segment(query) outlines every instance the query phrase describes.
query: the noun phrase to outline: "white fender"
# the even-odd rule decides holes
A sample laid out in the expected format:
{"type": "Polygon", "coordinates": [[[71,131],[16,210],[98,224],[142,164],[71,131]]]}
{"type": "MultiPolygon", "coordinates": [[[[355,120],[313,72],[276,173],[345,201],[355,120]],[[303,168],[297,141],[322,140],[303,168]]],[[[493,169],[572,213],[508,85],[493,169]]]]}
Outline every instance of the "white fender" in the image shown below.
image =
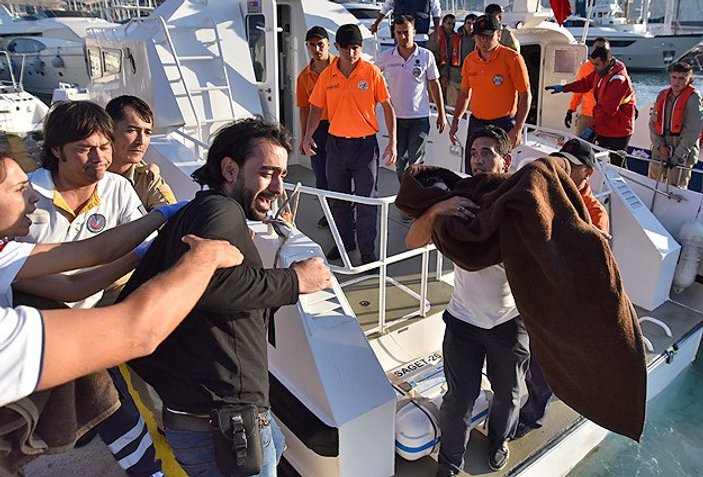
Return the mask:
{"type": "Polygon", "coordinates": [[[681,245],[681,251],[679,261],[676,268],[673,281],[673,286],[674,292],[679,293],[694,283],[700,264],[703,253],[703,224],[694,220],[683,224],[679,237],[679,241],[681,245]]]}

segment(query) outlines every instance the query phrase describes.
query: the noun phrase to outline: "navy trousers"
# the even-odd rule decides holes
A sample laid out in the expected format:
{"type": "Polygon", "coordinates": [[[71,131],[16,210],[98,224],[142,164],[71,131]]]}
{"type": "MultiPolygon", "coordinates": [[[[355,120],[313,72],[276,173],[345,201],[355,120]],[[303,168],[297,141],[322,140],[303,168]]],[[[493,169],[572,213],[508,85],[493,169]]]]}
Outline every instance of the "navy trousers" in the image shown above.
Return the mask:
{"type": "MultiPolygon", "coordinates": [[[[377,197],[377,179],[379,163],[379,146],[375,135],[368,136],[361,138],[343,138],[329,135],[326,145],[327,151],[327,178],[329,190],[343,193],[369,197],[377,197]]],[[[338,228],[345,247],[349,249],[353,248],[355,241],[354,232],[356,228],[356,239],[361,254],[373,255],[375,251],[375,243],[377,232],[377,206],[366,205],[336,200],[330,200],[330,208],[338,228]],[[356,208],[356,217],[353,216],[356,208]]]]}
{"type": "Polygon", "coordinates": [[[326,156],[327,158],[326,145],[328,136],[329,122],[325,120],[322,120],[312,137],[314,141],[318,146],[315,155],[311,157],[311,165],[316,179],[316,183],[315,187],[319,189],[328,190],[328,186],[326,172],[326,156]]]}
{"type": "Polygon", "coordinates": [[[440,408],[440,426],[442,433],[439,455],[440,474],[447,474],[451,471],[457,473],[463,470],[465,453],[469,438],[469,429],[473,406],[480,392],[484,359],[487,363],[487,372],[494,394],[489,415],[488,427],[489,451],[493,451],[513,435],[518,423],[520,398],[519,387],[527,369],[529,358],[529,337],[520,316],[490,329],[480,328],[458,319],[445,311],[443,318],[446,326],[443,344],[444,370],[448,388],[440,408]]]}
{"type": "Polygon", "coordinates": [[[426,148],[430,130],[430,126],[429,117],[421,118],[403,119],[399,117],[396,121],[397,141],[397,156],[396,169],[399,180],[401,179],[404,172],[407,168],[416,164],[423,164],[426,153],[426,148]]]}
{"type": "Polygon", "coordinates": [[[470,159],[471,139],[472,134],[479,128],[489,125],[494,125],[508,132],[515,126],[515,116],[507,116],[489,120],[481,119],[471,115],[469,121],[469,122],[464,153],[464,173],[471,173],[470,159]]]}
{"type": "Polygon", "coordinates": [[[531,351],[529,367],[526,378],[526,385],[528,392],[528,399],[520,410],[520,422],[532,428],[539,428],[543,426],[546,413],[549,402],[552,395],[552,391],[547,382],[543,374],[535,355],[531,351]]]}

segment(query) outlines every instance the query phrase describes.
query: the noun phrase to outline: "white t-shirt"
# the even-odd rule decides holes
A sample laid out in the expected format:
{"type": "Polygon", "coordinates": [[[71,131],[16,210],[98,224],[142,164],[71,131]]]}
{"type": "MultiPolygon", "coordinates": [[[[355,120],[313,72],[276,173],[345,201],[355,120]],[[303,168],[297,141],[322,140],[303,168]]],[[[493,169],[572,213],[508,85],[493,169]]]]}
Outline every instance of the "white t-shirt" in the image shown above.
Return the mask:
{"type": "Polygon", "coordinates": [[[455,265],[454,290],[446,311],[456,318],[483,329],[491,329],[514,318],[519,314],[511,291],[503,265],[499,264],[474,272],[467,271],[455,265]]]}
{"type": "Polygon", "coordinates": [[[13,299],[11,285],[30,254],[35,245],[30,243],[22,243],[14,241],[0,241],[0,307],[12,307],[13,299]]]}
{"type": "MultiPolygon", "coordinates": [[[[55,207],[53,202],[54,186],[51,172],[45,169],[38,169],[29,176],[32,185],[40,198],[36,205],[37,209],[31,214],[32,224],[28,235],[19,240],[36,243],[53,243],[74,241],[93,237],[104,231],[140,218],[144,215],[144,208],[132,185],[126,178],[109,172],[98,182],[97,193],[100,203],[78,215],[72,222],[59,210],[55,207]]],[[[69,305],[78,308],[90,308],[103,296],[101,292],[82,301],[69,305]]]]}
{"type": "Polygon", "coordinates": [[[429,50],[416,45],[414,51],[406,60],[400,54],[397,47],[385,51],[378,60],[376,64],[383,72],[387,83],[393,107],[397,118],[406,119],[426,118],[430,116],[429,90],[427,82],[439,79],[439,73],[433,53],[429,50]]]}
{"type": "Polygon", "coordinates": [[[14,309],[3,307],[0,312],[0,407],[15,401],[34,392],[38,384],[42,367],[44,340],[44,332],[42,315],[39,310],[29,307],[21,306],[14,309]]]}

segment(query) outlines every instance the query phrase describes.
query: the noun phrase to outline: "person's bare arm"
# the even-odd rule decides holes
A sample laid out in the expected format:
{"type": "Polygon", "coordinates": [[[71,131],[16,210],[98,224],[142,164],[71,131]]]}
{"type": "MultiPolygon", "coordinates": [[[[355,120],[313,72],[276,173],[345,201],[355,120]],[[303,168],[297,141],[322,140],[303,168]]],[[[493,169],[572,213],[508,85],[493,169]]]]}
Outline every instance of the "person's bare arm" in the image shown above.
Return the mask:
{"type": "Polygon", "coordinates": [[[317,145],[313,140],[312,136],[319,126],[322,114],[322,109],[314,105],[310,105],[310,110],[307,119],[306,134],[304,138],[302,147],[305,154],[311,157],[316,154],[315,150],[319,147],[325,147],[325,145],[317,145]]]}
{"type": "Polygon", "coordinates": [[[14,289],[60,302],[73,302],[81,300],[101,291],[121,277],[135,268],[139,261],[136,253],[130,253],[109,264],[97,267],[71,275],[57,274],[27,279],[13,283],[14,289]]]}
{"type": "Polygon", "coordinates": [[[85,375],[153,352],[161,341],[166,338],[187,315],[200,298],[216,269],[232,267],[242,263],[243,257],[239,250],[225,241],[206,240],[187,235],[183,240],[191,247],[172,268],[156,276],[133,292],[124,302],[100,309],[62,310],[43,311],[45,336],[43,366],[38,389],[46,389],[85,375]]]}
{"type": "Polygon", "coordinates": [[[386,16],[386,14],[384,14],[380,13],[377,17],[373,24],[371,25],[369,29],[373,34],[377,33],[378,29],[378,28],[380,24],[386,16]]]}
{"type": "Polygon", "coordinates": [[[305,106],[303,107],[299,107],[299,117],[301,129],[301,133],[300,140],[299,150],[301,154],[305,154],[303,146],[306,135],[306,130],[308,118],[310,110],[310,106],[305,106]]]}
{"type": "Polygon", "coordinates": [[[135,248],[150,234],[165,222],[164,216],[160,212],[153,211],[142,218],[106,231],[94,237],[79,241],[36,245],[22,267],[16,278],[17,281],[54,274],[65,271],[105,264],[121,258],[135,248]]]}
{"type": "Polygon", "coordinates": [[[438,112],[437,124],[436,125],[439,133],[442,134],[447,125],[446,114],[443,97],[441,90],[440,84],[438,79],[428,81],[428,84],[430,95],[437,108],[438,112]]]}
{"type": "Polygon", "coordinates": [[[528,90],[518,94],[518,102],[516,116],[516,123],[515,125],[508,134],[512,142],[513,147],[517,147],[521,142],[522,138],[522,131],[525,125],[526,119],[529,111],[531,99],[531,92],[528,90]]]}
{"type": "Polygon", "coordinates": [[[458,124],[465,113],[468,107],[471,96],[471,89],[462,86],[458,94],[451,125],[449,132],[449,138],[454,146],[457,142],[456,133],[458,129],[458,124]]]}
{"type": "Polygon", "coordinates": [[[386,157],[386,165],[390,166],[396,162],[397,154],[396,118],[394,109],[389,99],[381,103],[383,110],[384,118],[389,137],[389,141],[381,157],[386,157]]]}
{"type": "Polygon", "coordinates": [[[478,210],[478,206],[472,200],[462,197],[456,196],[451,198],[437,203],[432,206],[413,222],[406,236],[405,242],[407,247],[411,249],[421,247],[430,243],[432,238],[432,231],[436,218],[442,215],[454,216],[468,219],[475,217],[474,211],[478,210]]]}

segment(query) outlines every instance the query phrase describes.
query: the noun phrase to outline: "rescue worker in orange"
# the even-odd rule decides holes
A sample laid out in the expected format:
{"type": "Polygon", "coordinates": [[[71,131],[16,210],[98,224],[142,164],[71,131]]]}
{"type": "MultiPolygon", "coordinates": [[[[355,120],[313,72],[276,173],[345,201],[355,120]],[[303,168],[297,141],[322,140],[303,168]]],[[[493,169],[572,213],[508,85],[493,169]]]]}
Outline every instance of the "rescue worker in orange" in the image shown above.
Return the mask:
{"type": "MultiPolygon", "coordinates": [[[[452,144],[457,144],[456,134],[460,120],[470,105],[471,114],[467,131],[467,143],[474,132],[481,127],[492,124],[506,131],[514,148],[520,144],[531,100],[529,78],[524,58],[512,49],[499,44],[499,39],[502,26],[496,18],[489,15],[482,15],[474,21],[472,33],[477,48],[466,57],[462,70],[462,84],[455,106],[455,110],[449,134],[452,144]]],[[[468,146],[465,150],[464,162],[466,171],[470,170],[470,152],[468,146]]]]}
{"type": "MultiPolygon", "coordinates": [[[[575,134],[579,136],[590,126],[593,118],[593,111],[595,104],[595,99],[592,91],[588,91],[584,93],[577,92],[573,93],[571,101],[564,120],[564,124],[567,129],[572,128],[573,115],[577,110],[580,105],[581,107],[575,126],[575,134]]],[[[589,61],[585,61],[581,66],[577,75],[577,81],[590,75],[594,70],[593,64],[589,61]]],[[[592,45],[591,52],[598,48],[605,47],[610,48],[609,41],[602,37],[598,37],[592,45]]]]}
{"type": "MultiPolygon", "coordinates": [[[[594,49],[590,56],[590,61],[595,69],[589,76],[564,85],[551,85],[544,88],[552,93],[593,91],[595,102],[591,126],[585,129],[579,137],[590,142],[595,142],[602,147],[614,151],[626,151],[633,132],[636,112],[636,103],[634,90],[626,68],[623,63],[612,56],[610,49],[603,47],[594,49]]],[[[613,164],[621,167],[624,163],[623,156],[617,153],[611,153],[610,159],[613,164]]]]}
{"type": "Polygon", "coordinates": [[[699,158],[701,134],[703,123],[703,108],[701,92],[692,85],[693,77],[692,67],[685,63],[675,63],[670,74],[670,86],[659,93],[655,104],[650,113],[650,135],[652,142],[652,161],[649,166],[649,177],[683,188],[687,187],[691,174],[691,170],[699,158]]]}

